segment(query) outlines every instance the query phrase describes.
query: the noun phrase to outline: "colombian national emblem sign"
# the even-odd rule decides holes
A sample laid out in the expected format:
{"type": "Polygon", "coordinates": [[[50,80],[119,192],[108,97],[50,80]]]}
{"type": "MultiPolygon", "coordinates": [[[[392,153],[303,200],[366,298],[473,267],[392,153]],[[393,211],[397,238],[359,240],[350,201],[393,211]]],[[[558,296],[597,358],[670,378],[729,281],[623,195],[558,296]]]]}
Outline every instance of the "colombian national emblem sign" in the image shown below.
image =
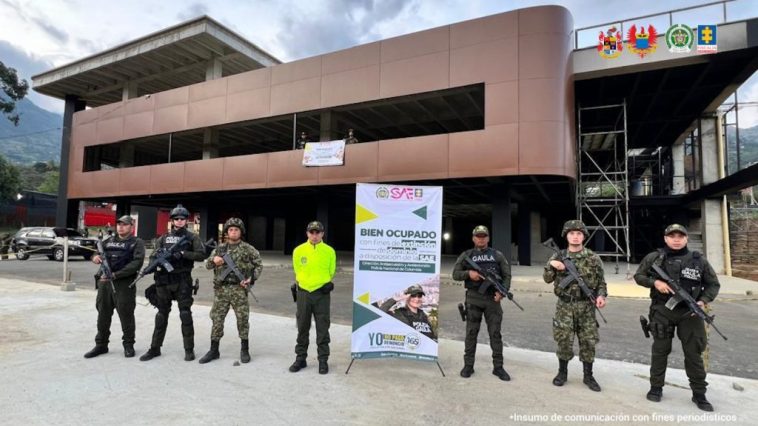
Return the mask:
{"type": "Polygon", "coordinates": [[[642,58],[646,55],[653,53],[657,47],[657,32],[652,25],[648,25],[646,33],[644,26],[640,26],[638,30],[637,25],[632,25],[629,30],[627,36],[628,39],[627,44],[628,49],[642,58]]]}
{"type": "Polygon", "coordinates": [[[692,30],[689,26],[679,24],[675,24],[668,29],[665,37],[668,48],[669,51],[673,53],[687,53],[691,51],[694,43],[694,34],[692,30]]]}
{"type": "Polygon", "coordinates": [[[620,31],[617,31],[616,27],[611,27],[606,33],[600,32],[599,37],[599,42],[597,48],[600,56],[607,59],[612,59],[618,57],[621,53],[623,49],[622,35],[620,31]]]}

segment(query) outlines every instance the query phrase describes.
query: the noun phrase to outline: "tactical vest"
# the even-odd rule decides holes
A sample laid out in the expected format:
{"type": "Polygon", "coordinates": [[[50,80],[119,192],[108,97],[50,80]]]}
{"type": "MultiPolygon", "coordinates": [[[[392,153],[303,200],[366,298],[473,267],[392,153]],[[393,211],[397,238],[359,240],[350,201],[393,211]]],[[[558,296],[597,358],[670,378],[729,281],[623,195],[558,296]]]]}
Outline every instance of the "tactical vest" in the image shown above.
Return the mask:
{"type": "MultiPolygon", "coordinates": [[[[192,249],[194,240],[196,236],[184,228],[178,230],[174,230],[162,237],[160,247],[169,250],[186,235],[188,236],[188,241],[184,244],[183,251],[191,251],[192,249]]],[[[175,269],[173,273],[185,272],[193,270],[194,265],[194,261],[186,258],[178,259],[171,258],[169,262],[173,265],[175,269]]]]}
{"type": "Polygon", "coordinates": [[[133,235],[124,240],[119,240],[115,237],[107,240],[103,243],[103,249],[112,271],[116,272],[124,268],[127,264],[133,260],[133,250],[136,243],[136,239],[133,235]]]}
{"type": "MultiPolygon", "coordinates": [[[[485,250],[481,251],[474,249],[470,250],[469,255],[472,261],[478,265],[483,270],[493,272],[502,277],[502,273],[499,262],[497,261],[496,250],[488,246],[485,250]]],[[[486,281],[474,281],[467,277],[464,281],[464,287],[467,289],[478,290],[481,285],[483,285],[486,281]]],[[[494,294],[495,290],[494,286],[491,286],[487,289],[486,294],[494,294]]],[[[471,269],[469,265],[465,263],[468,266],[467,270],[471,269]]]]}
{"type": "MultiPolygon", "coordinates": [[[[704,267],[701,253],[697,251],[690,251],[683,255],[668,255],[664,249],[658,249],[659,257],[654,261],[667,272],[671,278],[678,281],[682,288],[691,294],[696,301],[702,289],[702,276],[704,272],[704,267]]],[[[668,300],[671,296],[670,294],[663,294],[659,292],[653,287],[651,290],[651,298],[664,302],[668,300]]]]}

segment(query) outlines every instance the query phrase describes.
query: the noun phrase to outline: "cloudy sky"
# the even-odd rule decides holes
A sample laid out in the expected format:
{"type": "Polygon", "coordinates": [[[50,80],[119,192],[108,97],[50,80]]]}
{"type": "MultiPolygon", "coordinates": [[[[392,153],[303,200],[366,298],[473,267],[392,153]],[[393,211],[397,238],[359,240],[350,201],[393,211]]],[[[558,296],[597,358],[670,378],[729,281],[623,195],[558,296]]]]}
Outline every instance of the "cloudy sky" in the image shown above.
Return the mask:
{"type": "MultiPolygon", "coordinates": [[[[218,0],[208,3],[177,0],[132,0],[128,2],[107,0],[0,0],[0,59],[8,66],[16,68],[27,81],[33,75],[201,15],[209,15],[281,60],[285,62],[460,21],[535,5],[560,3],[572,12],[575,27],[579,28],[711,2],[713,0],[674,0],[670,1],[594,0],[543,1],[531,0],[502,1],[490,0],[218,0]]],[[[729,21],[758,16],[758,7],[754,0],[738,0],[728,5],[727,16],[729,21]]],[[[680,13],[678,17],[692,23],[720,22],[722,9],[719,5],[692,12],[680,13]]],[[[62,101],[32,93],[30,99],[44,108],[58,112],[62,111],[62,101]]],[[[740,100],[758,101],[758,78],[754,77],[740,91],[740,100]]],[[[752,106],[740,115],[741,126],[749,127],[758,124],[758,108],[752,106]]]]}

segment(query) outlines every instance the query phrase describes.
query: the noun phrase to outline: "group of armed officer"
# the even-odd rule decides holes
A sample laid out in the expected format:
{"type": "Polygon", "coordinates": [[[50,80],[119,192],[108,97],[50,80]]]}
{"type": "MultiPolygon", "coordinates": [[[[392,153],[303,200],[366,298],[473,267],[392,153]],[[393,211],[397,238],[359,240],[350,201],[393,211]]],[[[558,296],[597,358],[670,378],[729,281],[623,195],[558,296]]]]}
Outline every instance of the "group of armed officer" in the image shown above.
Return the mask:
{"type": "MultiPolygon", "coordinates": [[[[665,247],[646,255],[633,277],[638,285],[650,288],[649,330],[653,336],[650,373],[650,390],[645,397],[652,402],[661,401],[667,363],[674,334],[681,340],[685,361],[685,370],[690,382],[692,401],[703,411],[713,411],[713,407],[705,396],[707,384],[702,354],[707,344],[704,320],[697,316],[683,303],[675,304],[671,310],[665,305],[673,296],[674,291],[652,267],[657,265],[697,301],[697,305],[703,309],[716,298],[720,285],[713,269],[701,253],[687,249],[687,230],[683,225],[673,224],[664,230],[665,247]]],[[[548,260],[544,268],[543,281],[553,285],[557,301],[552,323],[559,369],[552,382],[556,386],[562,386],[568,381],[568,363],[574,356],[574,335],[579,340],[579,358],[583,365],[583,382],[591,391],[601,392],[601,387],[592,373],[596,346],[599,341],[598,323],[595,314],[606,306],[607,290],[602,261],[598,255],[583,245],[589,235],[585,224],[579,220],[569,220],[564,225],[561,236],[567,241],[567,248],[554,253],[548,260]]],[[[463,368],[460,372],[461,377],[468,378],[473,374],[477,338],[483,317],[487,325],[493,361],[492,374],[505,381],[510,381],[510,376],[504,369],[501,329],[503,312],[500,302],[509,293],[511,273],[508,261],[502,253],[489,246],[489,230],[482,224],[473,229],[473,248],[465,251],[458,257],[452,273],[453,280],[464,281],[466,330],[463,368]],[[505,294],[489,284],[480,271],[500,278],[505,294]]]]}
{"type": "MultiPolygon", "coordinates": [[[[160,355],[173,299],[178,304],[186,361],[194,360],[194,331],[191,311],[193,286],[191,273],[193,262],[205,259],[205,268],[214,270],[214,300],[211,312],[212,325],[210,349],[199,361],[204,364],[220,357],[219,346],[225,319],[230,307],[234,310],[241,344],[240,361],[249,362],[249,316],[248,289],[259,279],[262,269],[260,253],[243,239],[245,224],[238,218],[230,218],[222,229],[227,241],[214,248],[207,260],[204,246],[197,235],[187,229],[188,211],[180,205],[171,211],[171,230],[159,238],[150,262],[162,251],[170,251],[173,269],[159,268],[155,271],[155,286],[147,298],[158,308],[150,349],[139,358],[145,362],[160,355]],[[241,273],[229,273],[230,266],[241,273]]],[[[692,314],[684,304],[665,307],[675,291],[652,269],[655,264],[683,285],[701,308],[716,299],[720,285],[713,269],[701,253],[687,249],[687,229],[674,223],[664,230],[665,247],[646,255],[633,277],[638,285],[650,288],[649,329],[653,337],[648,401],[661,401],[668,356],[674,335],[682,342],[686,371],[693,394],[692,401],[702,410],[713,411],[705,396],[707,384],[702,355],[707,343],[704,320],[692,314]]],[[[574,335],[579,341],[579,358],[583,365],[583,384],[597,393],[602,390],[593,373],[595,350],[599,337],[596,311],[605,307],[608,293],[601,258],[583,244],[589,236],[586,226],[579,220],[569,220],[564,225],[561,236],[567,241],[567,248],[553,254],[545,264],[543,280],[553,285],[557,301],[552,323],[559,369],[552,383],[561,387],[568,381],[568,363],[574,356],[574,335]],[[584,283],[574,278],[569,269],[574,270],[584,283]]],[[[492,374],[505,382],[511,379],[505,369],[501,331],[503,312],[500,302],[509,292],[511,277],[510,266],[503,253],[489,246],[489,229],[479,224],[472,232],[473,248],[464,251],[457,259],[452,274],[453,280],[464,281],[465,293],[466,330],[462,377],[468,378],[473,374],[478,335],[482,319],[487,325],[493,361],[492,374]],[[503,287],[489,286],[484,275],[492,273],[503,287]]],[[[132,217],[124,216],[117,220],[117,234],[103,243],[104,253],[93,256],[92,261],[100,265],[106,259],[112,272],[110,276],[97,272],[97,331],[95,347],[83,356],[91,358],[108,352],[111,319],[115,308],[122,323],[124,356],[134,357],[134,316],[136,289],[132,284],[144,262],[145,247],[142,241],[132,235],[132,217]]],[[[293,252],[293,265],[296,275],[298,334],[295,361],[289,370],[293,373],[305,368],[311,317],[316,319],[319,368],[321,374],[328,373],[330,297],[336,260],[334,250],[323,242],[324,226],[316,221],[307,224],[307,240],[293,252]]]]}

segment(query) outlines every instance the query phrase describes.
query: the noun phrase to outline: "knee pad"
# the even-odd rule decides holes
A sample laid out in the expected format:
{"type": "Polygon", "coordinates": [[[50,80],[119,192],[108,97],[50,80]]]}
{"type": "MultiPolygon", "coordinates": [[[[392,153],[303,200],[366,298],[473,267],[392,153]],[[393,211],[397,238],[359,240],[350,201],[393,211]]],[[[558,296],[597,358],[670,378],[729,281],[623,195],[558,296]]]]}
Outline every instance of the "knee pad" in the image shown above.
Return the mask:
{"type": "Polygon", "coordinates": [[[187,310],[180,310],[180,314],[179,312],[181,322],[184,324],[188,324],[192,323],[192,316],[191,312],[188,308],[187,310]]]}

